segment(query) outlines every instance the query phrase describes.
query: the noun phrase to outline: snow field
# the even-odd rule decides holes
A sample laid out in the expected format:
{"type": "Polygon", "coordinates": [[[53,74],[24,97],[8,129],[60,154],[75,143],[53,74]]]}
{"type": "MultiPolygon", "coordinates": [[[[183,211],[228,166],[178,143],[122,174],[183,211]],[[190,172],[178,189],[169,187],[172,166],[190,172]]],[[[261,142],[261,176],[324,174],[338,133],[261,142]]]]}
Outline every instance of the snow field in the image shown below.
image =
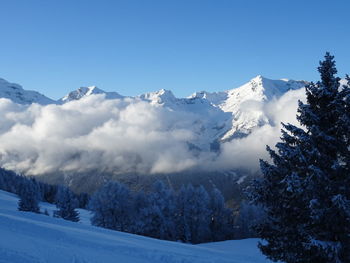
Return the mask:
{"type": "Polygon", "coordinates": [[[154,239],[100,228],[89,225],[89,212],[85,210],[80,210],[81,222],[75,223],[51,217],[53,211],[55,207],[51,204],[41,203],[41,211],[47,210],[51,216],[17,211],[18,196],[0,190],[0,262],[25,263],[50,262],[54,263],[71,262],[77,263],[118,262],[134,262],[153,262],[204,263],[208,262],[257,263],[268,262],[256,247],[257,239],[227,241],[197,245],[192,245],[154,239]]]}

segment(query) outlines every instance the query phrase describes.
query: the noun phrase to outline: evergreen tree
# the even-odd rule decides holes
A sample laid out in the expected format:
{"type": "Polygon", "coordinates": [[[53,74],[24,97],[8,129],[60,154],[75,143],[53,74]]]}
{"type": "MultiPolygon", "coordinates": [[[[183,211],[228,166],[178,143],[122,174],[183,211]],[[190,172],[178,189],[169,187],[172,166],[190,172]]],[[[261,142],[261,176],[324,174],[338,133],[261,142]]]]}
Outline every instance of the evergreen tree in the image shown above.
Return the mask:
{"type": "Polygon", "coordinates": [[[56,195],[56,199],[55,203],[58,210],[54,211],[54,215],[55,217],[59,217],[69,221],[78,222],[79,220],[79,214],[77,210],[76,212],[77,205],[78,207],[78,202],[74,195],[67,187],[61,187],[63,186],[59,187],[56,195]]]}
{"type": "Polygon", "coordinates": [[[7,187],[4,176],[3,175],[0,170],[0,188],[1,190],[5,190],[7,187]]]}
{"type": "Polygon", "coordinates": [[[58,189],[58,186],[56,185],[51,185],[43,183],[41,183],[41,191],[43,196],[43,200],[49,203],[55,203],[58,189]]]}
{"type": "Polygon", "coordinates": [[[132,207],[130,203],[131,195],[129,189],[125,186],[116,182],[110,182],[103,187],[93,195],[90,201],[89,206],[93,214],[90,222],[94,225],[119,231],[130,232],[132,228],[132,222],[131,217],[132,213],[130,210],[132,207]]]}
{"type": "Polygon", "coordinates": [[[77,195],[78,205],[79,208],[85,209],[87,206],[88,205],[90,196],[86,193],[81,193],[77,195]]]}
{"type": "Polygon", "coordinates": [[[29,180],[22,180],[19,189],[18,194],[20,198],[18,204],[18,210],[39,213],[40,211],[39,205],[40,193],[39,188],[35,181],[29,180]]]}
{"type": "Polygon", "coordinates": [[[298,114],[297,118],[302,126],[302,129],[289,124],[283,125],[281,141],[276,144],[277,152],[267,147],[274,164],[261,161],[261,169],[264,177],[255,183],[252,193],[252,198],[255,203],[263,206],[267,214],[266,220],[257,227],[258,234],[266,241],[259,246],[263,253],[273,260],[280,260],[285,262],[302,263],[312,262],[323,263],[334,262],[341,263],[350,262],[350,204],[349,135],[349,86],[339,87],[339,78],[334,76],[337,72],[333,56],[326,52],[324,61],[320,62],[319,72],[321,76],[321,81],[306,86],[307,104],[299,102],[298,114]]]}
{"type": "Polygon", "coordinates": [[[238,239],[247,238],[253,238],[257,237],[257,234],[253,226],[254,226],[264,221],[265,217],[264,213],[262,208],[258,206],[250,204],[246,201],[243,201],[240,206],[239,213],[236,218],[235,225],[235,230],[234,234],[235,238],[240,238],[238,239]]]}

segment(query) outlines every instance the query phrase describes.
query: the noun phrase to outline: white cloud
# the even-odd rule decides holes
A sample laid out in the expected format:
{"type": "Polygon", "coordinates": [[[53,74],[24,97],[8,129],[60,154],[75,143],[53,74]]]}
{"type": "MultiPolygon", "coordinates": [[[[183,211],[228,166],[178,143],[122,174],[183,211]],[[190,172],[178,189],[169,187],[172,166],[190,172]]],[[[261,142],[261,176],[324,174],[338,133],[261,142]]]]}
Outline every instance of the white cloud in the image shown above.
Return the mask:
{"type": "Polygon", "coordinates": [[[219,157],[210,152],[203,152],[198,155],[189,150],[188,143],[196,139],[197,135],[192,126],[198,117],[195,113],[190,114],[168,110],[162,107],[156,107],[137,99],[111,100],[105,100],[102,95],[90,96],[78,101],[73,101],[63,105],[51,105],[43,106],[35,104],[28,106],[18,105],[6,99],[0,99],[0,166],[20,172],[33,175],[60,171],[71,171],[82,172],[95,170],[113,172],[135,172],[144,173],[177,172],[192,168],[216,169],[246,168],[253,170],[258,169],[258,158],[267,158],[265,150],[265,144],[273,145],[277,142],[280,135],[280,121],[296,123],[295,118],[297,103],[297,99],[304,97],[304,90],[289,92],[279,99],[271,102],[266,105],[253,105],[257,110],[261,109],[271,119],[271,124],[256,129],[247,137],[224,143],[219,157]]]}
{"type": "Polygon", "coordinates": [[[266,104],[261,106],[261,108],[265,115],[268,116],[270,123],[261,127],[254,129],[250,135],[240,139],[236,139],[222,145],[222,151],[220,155],[214,163],[215,167],[223,169],[239,168],[248,170],[255,173],[259,168],[259,159],[264,159],[268,161],[269,157],[266,151],[266,145],[273,147],[280,139],[282,126],[280,122],[298,125],[296,118],[298,104],[298,100],[305,100],[305,89],[300,89],[298,90],[293,90],[288,92],[278,99],[275,99],[266,104]]]}

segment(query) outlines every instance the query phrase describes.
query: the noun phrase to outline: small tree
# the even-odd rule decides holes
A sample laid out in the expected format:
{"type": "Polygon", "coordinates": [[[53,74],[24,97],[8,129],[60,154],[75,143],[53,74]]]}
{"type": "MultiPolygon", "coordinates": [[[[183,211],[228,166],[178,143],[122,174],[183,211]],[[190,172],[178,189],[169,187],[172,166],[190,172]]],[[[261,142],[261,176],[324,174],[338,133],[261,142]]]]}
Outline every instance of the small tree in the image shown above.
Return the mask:
{"type": "Polygon", "coordinates": [[[326,53],[324,61],[320,62],[319,72],[321,76],[321,81],[306,86],[307,104],[299,102],[298,114],[297,118],[303,128],[299,128],[289,124],[285,125],[282,133],[281,142],[276,144],[277,152],[267,147],[273,161],[273,165],[261,160],[261,169],[264,176],[261,180],[257,181],[252,192],[252,198],[255,203],[263,206],[268,215],[265,221],[257,227],[258,234],[267,242],[259,244],[261,251],[271,259],[294,263],[305,263],[309,262],[326,263],[332,262],[337,263],[350,262],[350,166],[349,97],[349,86],[339,88],[339,78],[334,76],[337,72],[333,58],[330,54],[326,53]]]}
{"type": "Polygon", "coordinates": [[[30,180],[22,180],[21,184],[19,188],[19,193],[18,193],[20,198],[18,204],[18,210],[38,213],[40,212],[39,203],[40,193],[39,188],[35,182],[36,181],[30,180]]]}
{"type": "Polygon", "coordinates": [[[69,221],[78,222],[79,220],[79,214],[77,210],[76,212],[77,205],[78,207],[78,202],[77,200],[71,191],[66,187],[59,187],[56,196],[55,200],[56,199],[55,203],[58,210],[54,211],[54,215],[55,217],[59,217],[69,221]]]}

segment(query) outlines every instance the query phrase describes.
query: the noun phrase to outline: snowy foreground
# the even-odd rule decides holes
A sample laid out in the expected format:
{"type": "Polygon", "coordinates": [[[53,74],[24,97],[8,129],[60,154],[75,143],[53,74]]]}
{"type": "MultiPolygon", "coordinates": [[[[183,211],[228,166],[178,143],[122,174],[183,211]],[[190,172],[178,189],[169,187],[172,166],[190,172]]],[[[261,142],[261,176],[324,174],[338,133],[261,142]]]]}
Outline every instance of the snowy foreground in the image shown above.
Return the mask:
{"type": "MultiPolygon", "coordinates": [[[[17,211],[17,196],[0,190],[0,262],[22,263],[41,262],[55,262],[59,263],[66,262],[78,263],[89,262],[174,262],[189,262],[193,263],[200,262],[240,262],[255,263],[268,262],[256,247],[257,239],[252,239],[220,242],[197,245],[192,245],[160,240],[89,226],[89,212],[80,209],[82,219],[80,223],[75,223],[43,215],[17,211]]],[[[41,203],[41,209],[47,209],[51,216],[54,206],[49,204],[41,203]]]]}

